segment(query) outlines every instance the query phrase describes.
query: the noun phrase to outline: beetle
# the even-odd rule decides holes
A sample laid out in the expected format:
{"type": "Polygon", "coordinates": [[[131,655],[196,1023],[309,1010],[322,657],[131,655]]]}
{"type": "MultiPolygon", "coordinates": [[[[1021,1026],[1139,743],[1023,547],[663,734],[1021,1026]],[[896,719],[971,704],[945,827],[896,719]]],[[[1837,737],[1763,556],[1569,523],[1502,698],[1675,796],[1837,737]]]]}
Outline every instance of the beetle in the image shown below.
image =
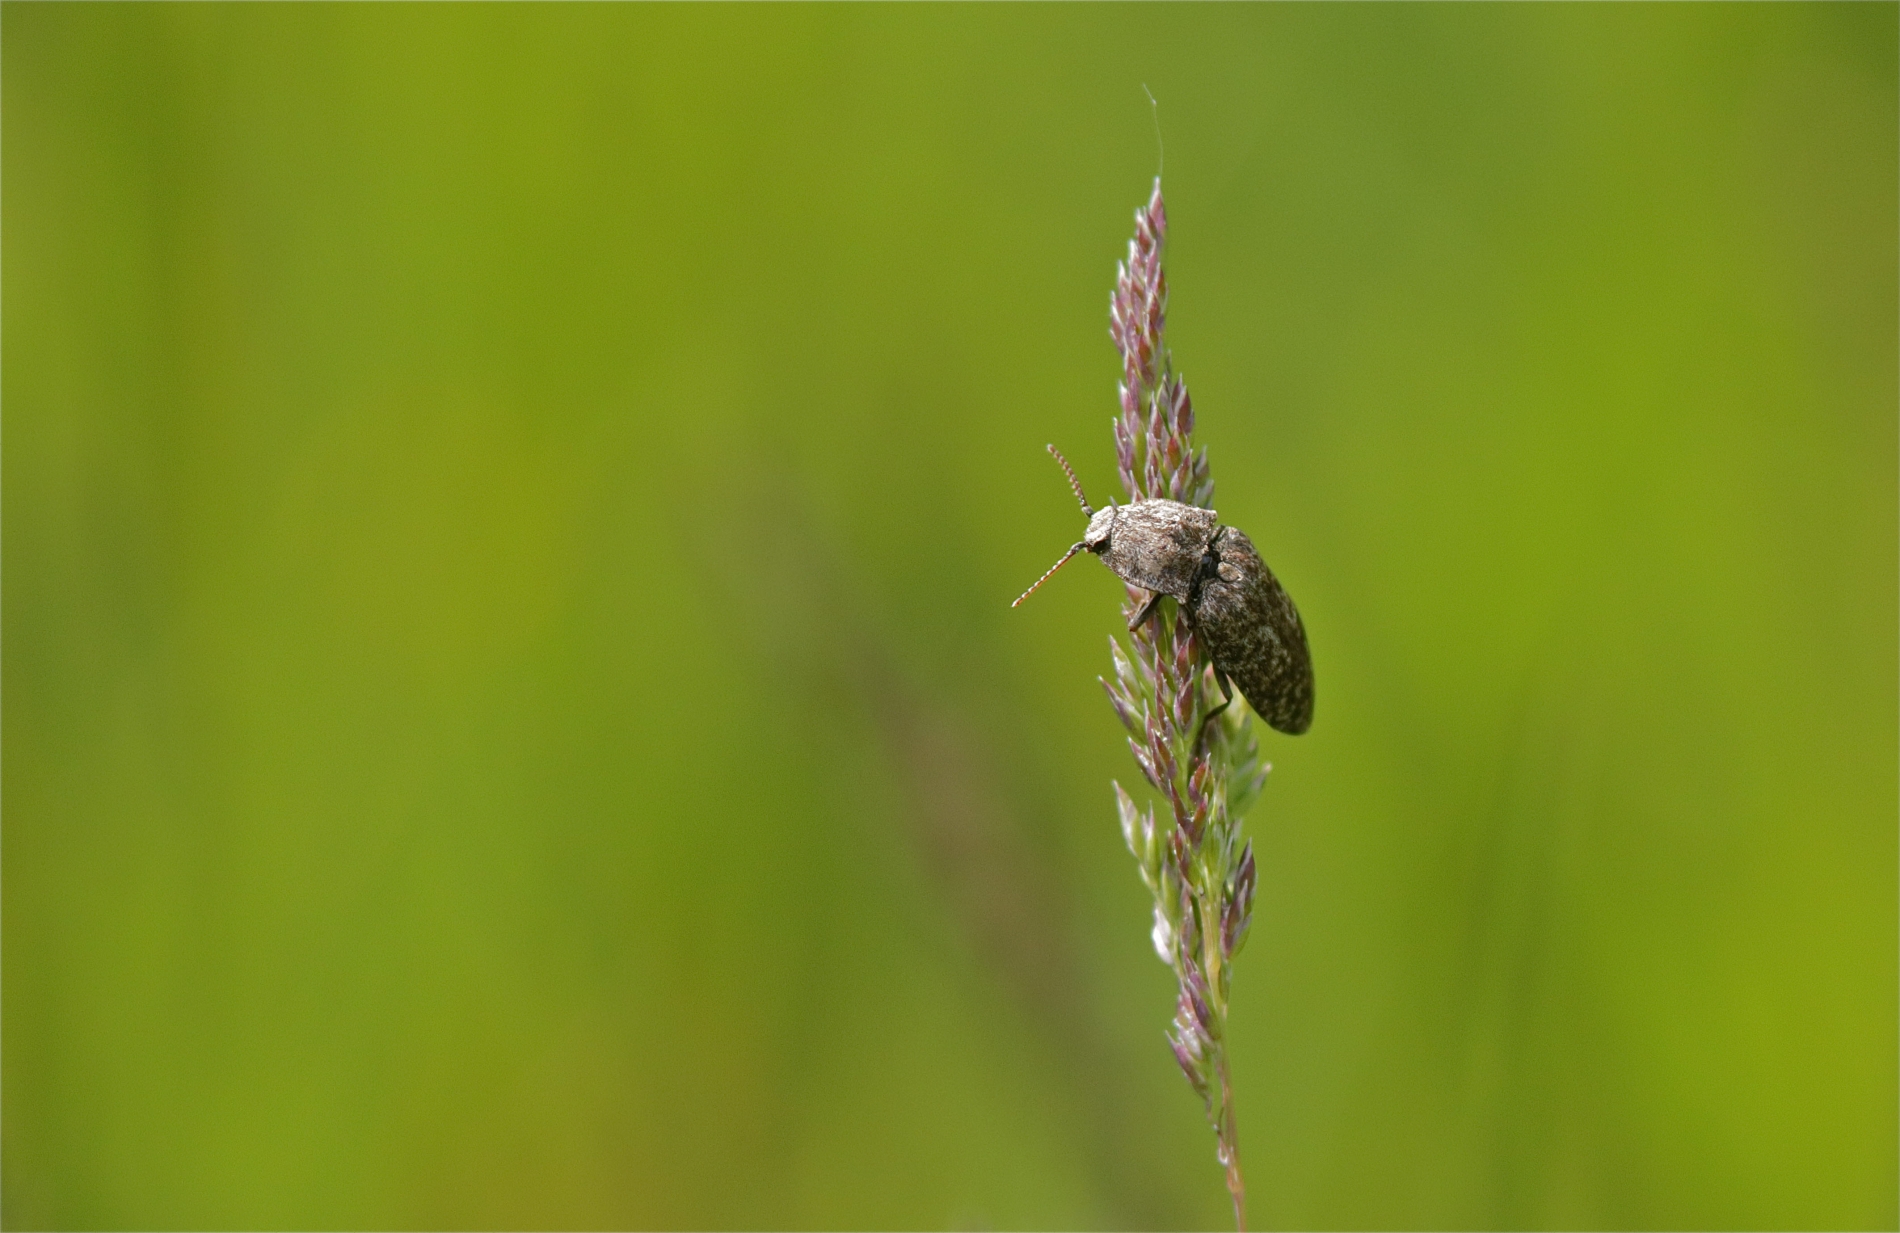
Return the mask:
{"type": "Polygon", "coordinates": [[[1019,605],[1079,551],[1090,551],[1123,581],[1152,593],[1129,625],[1131,633],[1151,617],[1163,596],[1172,596],[1210,658],[1224,701],[1207,715],[1208,720],[1231,704],[1235,684],[1254,709],[1277,731],[1298,736],[1310,728],[1314,705],[1314,679],[1306,635],[1297,607],[1242,531],[1219,523],[1216,511],[1156,497],[1094,510],[1064,455],[1052,444],[1047,447],[1062,468],[1088,521],[1084,536],[1010,606],[1019,605]]]}

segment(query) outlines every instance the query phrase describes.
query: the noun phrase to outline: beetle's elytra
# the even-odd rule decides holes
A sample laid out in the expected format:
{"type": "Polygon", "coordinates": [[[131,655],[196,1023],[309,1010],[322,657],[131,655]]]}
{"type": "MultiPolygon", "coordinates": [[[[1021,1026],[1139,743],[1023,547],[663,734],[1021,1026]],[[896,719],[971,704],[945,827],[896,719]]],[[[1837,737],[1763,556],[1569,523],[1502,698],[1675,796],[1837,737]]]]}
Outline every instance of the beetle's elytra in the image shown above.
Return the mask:
{"type": "Polygon", "coordinates": [[[1305,631],[1296,606],[1243,532],[1218,523],[1215,511],[1160,498],[1093,511],[1066,459],[1050,444],[1089,522],[1084,537],[1011,605],[1019,604],[1080,550],[1094,553],[1117,577],[1153,593],[1129,627],[1134,629],[1150,616],[1163,595],[1172,595],[1211,659],[1224,698],[1231,702],[1230,680],[1274,729],[1297,736],[1310,728],[1314,704],[1313,672],[1305,631]]]}

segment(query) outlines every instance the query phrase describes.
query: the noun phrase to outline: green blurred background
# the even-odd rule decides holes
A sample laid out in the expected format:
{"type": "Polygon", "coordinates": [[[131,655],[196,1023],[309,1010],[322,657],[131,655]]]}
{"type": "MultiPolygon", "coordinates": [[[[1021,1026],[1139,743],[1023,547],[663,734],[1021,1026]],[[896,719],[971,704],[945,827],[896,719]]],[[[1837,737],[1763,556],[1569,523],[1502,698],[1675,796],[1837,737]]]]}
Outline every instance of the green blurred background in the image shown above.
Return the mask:
{"type": "Polygon", "coordinates": [[[1015,613],[1005,604],[1077,534],[1081,519],[1042,444],[1061,442],[1098,499],[1111,493],[1109,287],[1157,158],[1144,82],[1162,101],[1175,353],[1196,397],[1226,519],[1249,530],[1302,606],[1316,649],[1319,719],[1305,739],[1263,735],[1277,769],[1255,814],[1262,902],[1236,982],[1232,1056],[1254,1222],[1304,1227],[1892,1227],[1896,1224],[1896,6],[1058,7],[4,6],[4,33],[4,1220],[10,1227],[1219,1227],[1229,1220],[1210,1136],[1161,1039],[1172,996],[1107,785],[1134,772],[1099,686],[1118,590],[1085,561],[1015,613]]]}

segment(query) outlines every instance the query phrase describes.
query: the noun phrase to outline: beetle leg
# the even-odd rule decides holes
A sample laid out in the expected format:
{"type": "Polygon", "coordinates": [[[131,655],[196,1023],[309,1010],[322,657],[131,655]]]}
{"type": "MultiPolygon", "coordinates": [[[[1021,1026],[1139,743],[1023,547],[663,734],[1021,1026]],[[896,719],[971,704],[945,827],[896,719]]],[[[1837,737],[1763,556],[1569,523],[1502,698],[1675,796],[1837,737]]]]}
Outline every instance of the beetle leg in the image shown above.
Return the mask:
{"type": "Polygon", "coordinates": [[[1128,627],[1131,633],[1145,623],[1154,615],[1159,604],[1165,593],[1161,591],[1154,591],[1130,623],[1128,627]]]}
{"type": "Polygon", "coordinates": [[[1232,704],[1233,694],[1231,684],[1225,673],[1215,664],[1214,669],[1216,682],[1220,689],[1223,697],[1222,703],[1208,711],[1204,716],[1198,729],[1194,747],[1197,751],[1202,747],[1208,724],[1232,704]]]}
{"type": "Polygon", "coordinates": [[[1155,591],[1128,625],[1128,629],[1131,634],[1149,619],[1154,613],[1165,592],[1155,591]]]}

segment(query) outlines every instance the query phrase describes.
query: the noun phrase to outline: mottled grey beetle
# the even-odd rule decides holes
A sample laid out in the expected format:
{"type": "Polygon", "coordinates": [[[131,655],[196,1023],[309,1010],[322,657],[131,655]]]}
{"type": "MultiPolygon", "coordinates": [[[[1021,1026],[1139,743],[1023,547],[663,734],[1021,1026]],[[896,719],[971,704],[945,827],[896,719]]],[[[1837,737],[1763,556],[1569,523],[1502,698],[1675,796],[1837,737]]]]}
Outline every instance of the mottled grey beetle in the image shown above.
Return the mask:
{"type": "Polygon", "coordinates": [[[1244,534],[1234,527],[1218,525],[1216,512],[1166,499],[1149,499],[1092,510],[1072,469],[1057,449],[1050,445],[1089,521],[1085,536],[1011,605],[1016,607],[1079,551],[1088,550],[1124,581],[1153,593],[1129,626],[1131,632],[1151,617],[1163,595],[1173,596],[1211,659],[1224,701],[1208,718],[1232,703],[1231,679],[1259,715],[1278,731],[1298,735],[1310,728],[1314,703],[1313,673],[1304,627],[1295,605],[1244,534]]]}

